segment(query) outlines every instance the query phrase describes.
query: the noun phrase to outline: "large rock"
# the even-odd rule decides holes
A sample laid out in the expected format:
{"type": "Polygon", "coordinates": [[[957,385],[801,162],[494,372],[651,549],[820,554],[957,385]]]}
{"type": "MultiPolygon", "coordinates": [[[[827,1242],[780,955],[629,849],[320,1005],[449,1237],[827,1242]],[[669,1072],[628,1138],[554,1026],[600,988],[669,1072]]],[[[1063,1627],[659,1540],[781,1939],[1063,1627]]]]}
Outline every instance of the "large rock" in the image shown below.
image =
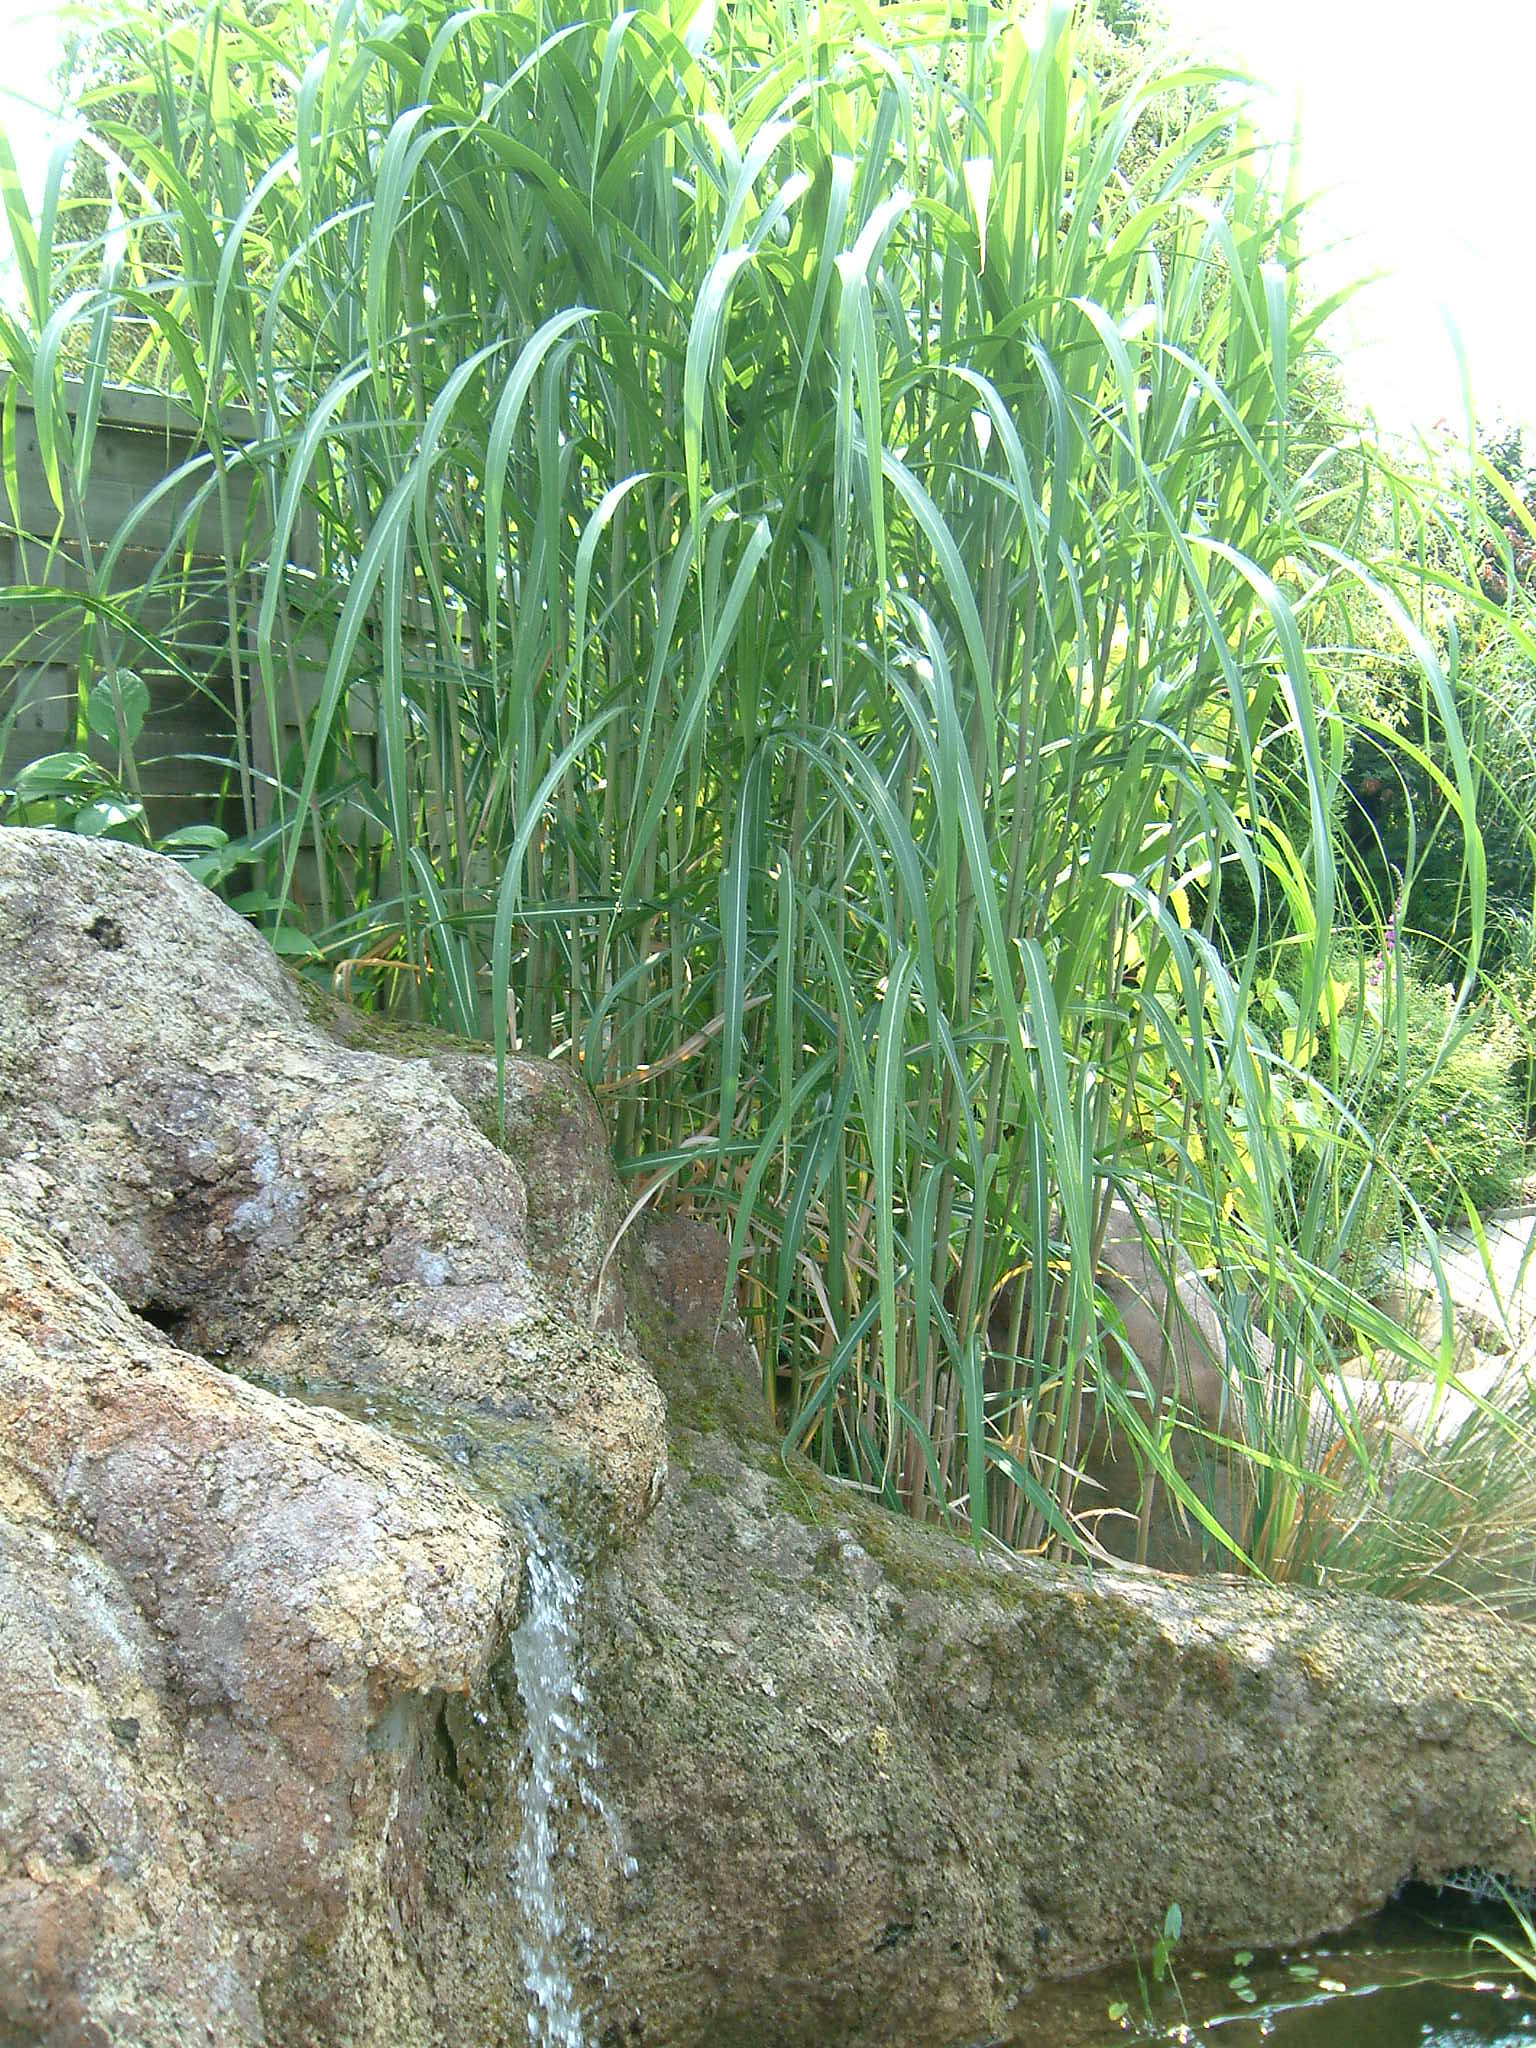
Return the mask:
{"type": "MultiPolygon", "coordinates": [[[[1249,1324],[1235,1343],[1210,1285],[1159,1217],[1156,1203],[1133,1187],[1112,1197],[1101,1219],[1096,1273],[1097,1293],[1106,1310],[1102,1335],[1103,1371],[1142,1419],[1144,1433],[1165,1441],[1175,1470],[1223,1527],[1236,1528],[1227,1443],[1244,1435],[1243,1415],[1251,1382],[1273,1368],[1273,1346],[1267,1334],[1249,1324]]],[[[1071,1508],[1078,1527],[1105,1557],[1181,1572],[1219,1569],[1227,1554],[1150,1470],[1136,1441],[1103,1400],[1089,1401],[1082,1439],[1066,1456],[1076,1475],[1071,1508]]],[[[1019,1286],[1029,1289],[1028,1273],[998,1290],[988,1322],[995,1371],[1005,1384],[1010,1379],[1019,1286]]]]}
{"type": "Polygon", "coordinates": [[[298,992],[248,929],[163,860],[86,841],[0,832],[0,1651],[0,2042],[164,2048],[204,2039],[272,2048],[486,2048],[529,2038],[529,1981],[583,2009],[588,2044],[946,2043],[976,2038],[1039,1977],[1120,1957],[1179,1901],[1191,1943],[1299,1939],[1375,1906],[1402,1881],[1476,1864],[1528,1882],[1536,1791],[1536,1635],[1471,1614],[975,1557],[779,1455],[741,1328],[721,1307],[721,1246],[700,1223],[664,1218],[611,1253],[623,1214],[590,1101],[555,1069],[513,1065],[505,1150],[483,1053],[394,1037],[298,992]],[[529,1560],[541,1498],[574,1515],[584,1589],[529,1560]]]}
{"type": "MultiPolygon", "coordinates": [[[[255,932],[173,864],[119,844],[14,830],[0,840],[0,1155],[8,1184],[91,1271],[184,1347],[276,1384],[395,1395],[490,1416],[522,1430],[531,1462],[543,1448],[580,1465],[619,1522],[644,1513],[665,1469],[661,1408],[653,1381],[595,1300],[609,1190],[568,1189],[555,1226],[567,1248],[562,1264],[530,1262],[528,1180],[513,1158],[489,1142],[454,1090],[473,1091],[462,1062],[428,1063],[340,1042],[255,932]]],[[[569,1084],[543,1065],[514,1062],[509,1077],[512,1127],[544,1132],[544,1173],[564,1153],[603,1158],[569,1084]]],[[[474,1099],[482,1123],[495,1112],[493,1079],[487,1106],[482,1073],[474,1099]]]]}
{"type": "MultiPolygon", "coordinates": [[[[1263,1330],[1246,1328],[1242,1349],[1231,1342],[1215,1296],[1180,1245],[1170,1238],[1150,1201],[1133,1205],[1117,1194],[1104,1217],[1097,1272],[1099,1290],[1118,1322],[1104,1337],[1105,1370],[1116,1376],[1153,1436],[1165,1435],[1175,1467],[1229,1531],[1233,1526],[1229,1462],[1219,1440],[1241,1438],[1246,1382],[1273,1366],[1273,1345],[1263,1330]]],[[[1073,1511],[1109,1555],[1180,1572],[1212,1569],[1224,1555],[1153,1474],[1128,1436],[1102,1406],[1084,1451],[1073,1511]]]]}
{"type": "Polygon", "coordinates": [[[523,1550],[507,1519],[468,1497],[439,1464],[340,1414],[275,1398],[165,1344],[6,1201],[0,1211],[0,2041],[80,2048],[156,2044],[430,2040],[436,2007],[473,2007],[453,1965],[464,1897],[432,1894],[430,1820],[443,1777],[440,1725],[450,1704],[485,1695],[516,1609],[523,1550]]]}
{"type": "Polygon", "coordinates": [[[1536,1773],[1536,1632],[1462,1613],[1241,1583],[978,1558],[781,1458],[746,1387],[729,1321],[711,1349],[720,1291],[700,1286],[698,1246],[688,1241],[689,1301],[665,1285],[676,1255],[668,1222],[635,1277],[659,1279],[661,1300],[634,1293],[674,1420],[669,1488],[643,1530],[600,1572],[595,1681],[604,1712],[602,1744],[641,1874],[610,1930],[607,1965],[616,1986],[644,1986],[630,2019],[646,2042],[963,2042],[987,2035],[1031,1981],[1125,1959],[1128,1942],[1150,1944],[1175,1900],[1193,1945],[1287,1944],[1372,1911],[1412,1876],[1432,1884],[1471,1864],[1530,1880],[1536,1773]]]}
{"type": "Polygon", "coordinates": [[[1536,1212],[1528,1209],[1495,1213],[1483,1218],[1477,1234],[1464,1227],[1448,1230],[1437,1241],[1438,1273],[1421,1246],[1406,1247],[1399,1270],[1384,1279],[1377,1297],[1383,1311],[1434,1353],[1441,1349],[1445,1321],[1449,1320],[1452,1358],[1458,1370],[1484,1356],[1512,1353],[1527,1364],[1536,1350],[1536,1260],[1532,1257],[1536,1212]]]}

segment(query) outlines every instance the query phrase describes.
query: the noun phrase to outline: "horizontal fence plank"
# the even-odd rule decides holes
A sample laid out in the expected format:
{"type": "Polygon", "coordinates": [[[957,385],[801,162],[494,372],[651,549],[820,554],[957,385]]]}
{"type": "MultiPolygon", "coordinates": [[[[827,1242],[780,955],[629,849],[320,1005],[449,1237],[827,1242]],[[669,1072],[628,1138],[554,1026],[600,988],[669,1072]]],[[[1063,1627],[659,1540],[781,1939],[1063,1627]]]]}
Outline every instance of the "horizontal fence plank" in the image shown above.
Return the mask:
{"type": "MultiPolygon", "coordinates": [[[[139,387],[107,385],[102,392],[99,410],[100,421],[191,438],[201,435],[205,425],[196,413],[173,395],[139,387]]],[[[257,438],[256,416],[244,407],[224,406],[217,413],[220,432],[225,441],[244,442],[257,438]]],[[[60,392],[66,414],[74,418],[83,394],[82,381],[73,377],[60,380],[60,392]]],[[[34,410],[30,396],[22,389],[17,397],[17,412],[34,410]]],[[[13,377],[0,374],[0,405],[4,402],[13,377]]]]}
{"type": "MultiPolygon", "coordinates": [[[[104,550],[130,522],[131,544],[139,549],[162,550],[175,541],[205,555],[225,555],[225,525],[210,463],[199,459],[193,443],[142,431],[104,426],[97,432],[84,497],[77,515],[63,516],[50,494],[34,414],[18,409],[13,435],[18,503],[10,509],[20,532],[41,541],[59,531],[69,552],[78,547],[81,525],[96,550],[104,550]],[[155,488],[174,475],[178,481],[151,503],[155,488]]],[[[265,521],[266,502],[261,480],[249,466],[240,464],[227,471],[228,531],[233,547],[242,548],[265,521]]]]}

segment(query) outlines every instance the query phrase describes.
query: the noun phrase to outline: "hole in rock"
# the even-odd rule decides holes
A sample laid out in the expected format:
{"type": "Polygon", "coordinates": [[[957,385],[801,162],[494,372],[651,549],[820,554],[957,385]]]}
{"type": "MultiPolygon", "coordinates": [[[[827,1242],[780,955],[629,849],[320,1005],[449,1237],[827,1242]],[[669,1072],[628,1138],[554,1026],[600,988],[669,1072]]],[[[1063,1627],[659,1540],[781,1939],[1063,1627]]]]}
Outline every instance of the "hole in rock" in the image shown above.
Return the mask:
{"type": "Polygon", "coordinates": [[[157,1297],[152,1297],[137,1306],[135,1311],[141,1319],[175,1342],[180,1343],[188,1322],[187,1312],[179,1305],[157,1297]]]}

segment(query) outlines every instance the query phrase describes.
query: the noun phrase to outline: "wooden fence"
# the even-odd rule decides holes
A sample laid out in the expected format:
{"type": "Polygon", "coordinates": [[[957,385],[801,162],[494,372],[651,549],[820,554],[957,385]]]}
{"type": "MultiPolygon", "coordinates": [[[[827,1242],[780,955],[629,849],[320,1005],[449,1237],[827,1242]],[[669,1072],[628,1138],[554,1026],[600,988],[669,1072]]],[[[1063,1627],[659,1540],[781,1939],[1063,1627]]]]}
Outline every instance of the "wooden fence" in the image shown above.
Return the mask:
{"type": "MultiPolygon", "coordinates": [[[[268,818],[283,759],[315,701],[326,648],[312,620],[279,695],[278,752],[274,757],[271,719],[255,677],[253,630],[266,556],[266,500],[255,469],[233,462],[223,494],[216,489],[196,419],[173,401],[149,392],[113,388],[104,395],[85,488],[78,502],[67,488],[62,517],[49,490],[34,410],[24,393],[0,409],[0,462],[15,491],[0,524],[0,789],[26,762],[79,745],[82,704],[92,684],[119,667],[132,670],[147,685],[151,707],[133,756],[150,828],[157,838],[183,824],[212,821],[234,835],[268,818]],[[105,614],[81,595],[93,592],[111,601],[105,614]]],[[[296,571],[314,573],[318,550],[313,522],[300,518],[289,557],[296,571]]],[[[227,447],[249,443],[256,429],[250,417],[230,414],[219,423],[227,447]]],[[[352,732],[371,733],[371,692],[351,693],[352,732]]],[[[105,769],[117,768],[117,748],[93,733],[86,748],[105,769]]]]}

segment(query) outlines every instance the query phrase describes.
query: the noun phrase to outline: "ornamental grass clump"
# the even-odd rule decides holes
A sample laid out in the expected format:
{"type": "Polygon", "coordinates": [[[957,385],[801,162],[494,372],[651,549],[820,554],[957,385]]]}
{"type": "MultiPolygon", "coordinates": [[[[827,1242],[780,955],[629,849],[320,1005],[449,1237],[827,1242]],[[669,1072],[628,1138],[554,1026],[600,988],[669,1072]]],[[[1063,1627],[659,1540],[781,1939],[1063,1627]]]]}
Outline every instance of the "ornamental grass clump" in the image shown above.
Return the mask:
{"type": "Polygon", "coordinates": [[[1536,1617],[1536,1389],[1529,1355],[1509,1357],[1479,1401],[1456,1403],[1460,1412],[1401,1420],[1401,1388],[1385,1382],[1357,1399],[1361,1431],[1374,1448],[1370,1468],[1336,1454],[1332,1458],[1334,1486],[1315,1490],[1287,1563],[1293,1575],[1349,1591],[1447,1604],[1474,1604],[1523,1622],[1536,1617]]]}
{"type": "Polygon", "coordinates": [[[405,0],[398,8],[278,1],[121,20],[95,51],[85,130],[33,221],[6,187],[25,305],[2,331],[15,382],[31,396],[65,550],[75,546],[105,376],[174,392],[201,425],[173,543],[132,591],[112,579],[139,512],[81,562],[91,621],[81,661],[107,671],[209,529],[227,565],[230,838],[200,865],[277,938],[341,970],[354,997],[579,1065],[610,1115],[622,1170],[721,1219],[787,1444],[896,1504],[1029,1549],[1073,1543],[1078,1473],[1106,1426],[1209,1539],[1272,1560],[1310,1480],[1296,1448],[1345,1326],[1415,1352],[1352,1288],[1342,1263],[1359,1213],[1331,1196],[1361,1132],[1347,1111],[1295,1181],[1292,1107],[1344,1099],[1314,1068],[1341,892],[1337,819],[1346,734],[1335,675],[1363,614],[1397,648],[1448,751],[1442,800],[1464,854],[1475,961],[1482,861],[1454,698],[1405,555],[1366,545],[1355,507],[1369,451],[1342,465],[1307,392],[1322,307],[1301,292],[1300,209],[1210,67],[1160,65],[1069,9],[745,0],[728,8],[405,0]],[[1162,1248],[1186,1244],[1225,1320],[1250,1490],[1230,1530],[1183,1475],[1165,1359],[1130,1354],[1096,1281],[1096,1249],[1118,1192],[1162,1248]],[[1254,985],[1282,930],[1297,1016],[1283,1032],[1259,1016],[1254,985]]]}

